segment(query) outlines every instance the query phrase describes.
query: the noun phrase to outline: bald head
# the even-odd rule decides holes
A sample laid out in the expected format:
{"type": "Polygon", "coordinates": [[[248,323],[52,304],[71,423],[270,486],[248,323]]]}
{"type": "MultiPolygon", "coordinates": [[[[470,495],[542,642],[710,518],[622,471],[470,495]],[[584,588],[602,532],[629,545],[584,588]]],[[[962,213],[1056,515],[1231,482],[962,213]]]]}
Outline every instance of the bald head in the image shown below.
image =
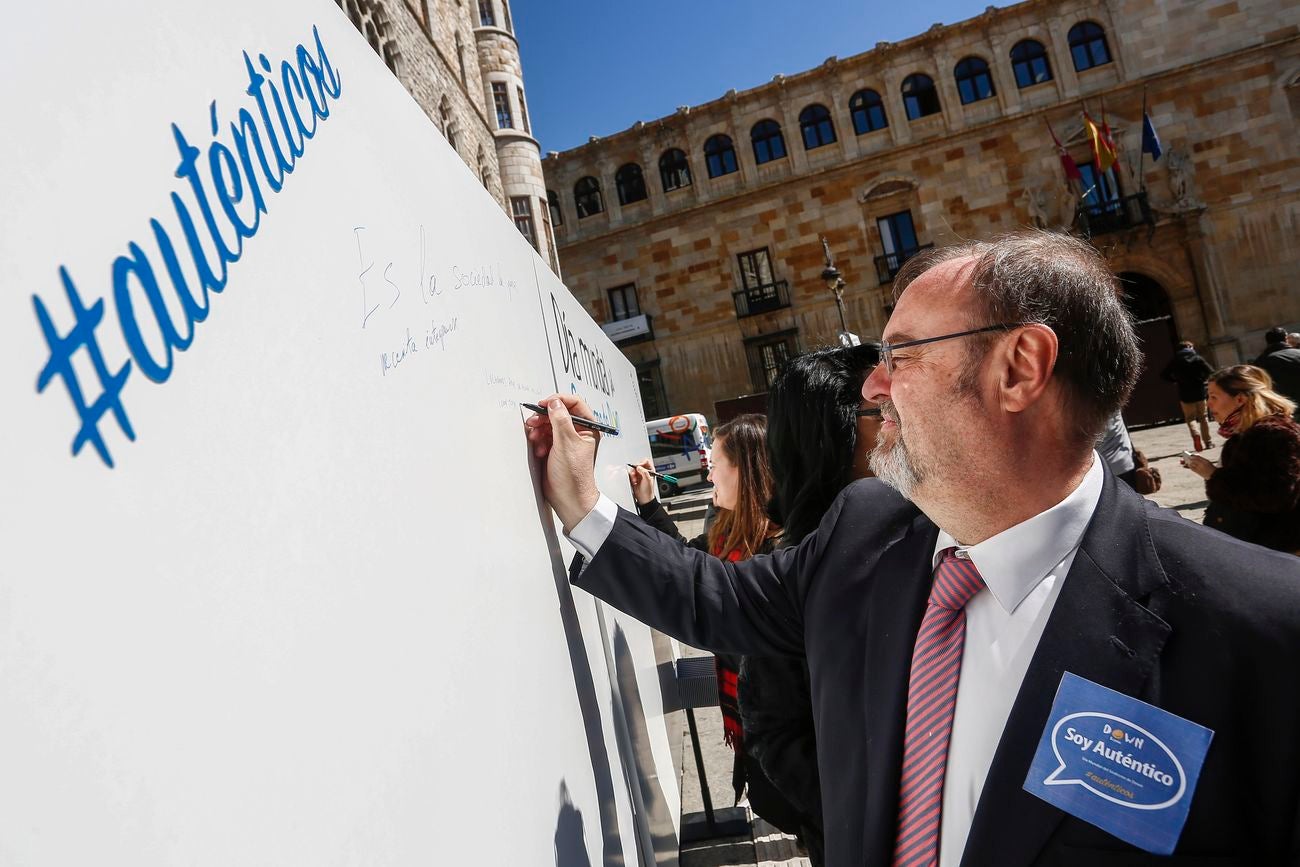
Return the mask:
{"type": "MultiPolygon", "coordinates": [[[[945,307],[957,306],[968,328],[1005,323],[1036,323],[1054,331],[1059,346],[1053,371],[1080,442],[1092,442],[1110,416],[1125,404],[1140,370],[1141,355],[1130,315],[1122,304],[1116,280],[1101,255],[1088,244],[1065,234],[1024,229],[986,242],[970,242],[934,250],[907,261],[894,282],[896,297],[915,288],[928,303],[945,307]]],[[[983,353],[988,339],[977,336],[966,343],[972,359],[983,353]]]]}

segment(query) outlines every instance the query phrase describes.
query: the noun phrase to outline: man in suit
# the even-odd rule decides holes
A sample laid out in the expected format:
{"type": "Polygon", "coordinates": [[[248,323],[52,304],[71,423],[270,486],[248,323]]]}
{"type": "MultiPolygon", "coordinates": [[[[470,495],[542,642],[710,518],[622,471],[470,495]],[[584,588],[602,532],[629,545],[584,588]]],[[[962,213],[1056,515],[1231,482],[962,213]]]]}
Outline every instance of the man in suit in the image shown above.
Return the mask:
{"type": "Polygon", "coordinates": [[[573,583],[694,646],[744,653],[806,655],[811,673],[829,865],[1022,866],[1026,865],[1297,864],[1300,833],[1300,561],[1233,540],[1146,502],[1107,472],[1091,448],[1103,423],[1128,397],[1141,363],[1134,332],[1105,261],[1088,245],[1058,233],[1024,232],[932,251],[908,263],[896,280],[897,305],[885,331],[882,363],[864,384],[864,397],[882,405],[883,423],[871,464],[879,479],[855,483],[838,499],[817,531],[797,547],[731,565],[678,546],[600,496],[591,475],[597,437],[572,425],[571,413],[590,415],[580,400],[559,395],[549,398],[550,415],[526,423],[537,456],[545,461],[543,491],[583,556],[573,568],[573,583]],[[1022,788],[1066,671],[1215,731],[1173,858],[1152,855],[1022,788]]]}

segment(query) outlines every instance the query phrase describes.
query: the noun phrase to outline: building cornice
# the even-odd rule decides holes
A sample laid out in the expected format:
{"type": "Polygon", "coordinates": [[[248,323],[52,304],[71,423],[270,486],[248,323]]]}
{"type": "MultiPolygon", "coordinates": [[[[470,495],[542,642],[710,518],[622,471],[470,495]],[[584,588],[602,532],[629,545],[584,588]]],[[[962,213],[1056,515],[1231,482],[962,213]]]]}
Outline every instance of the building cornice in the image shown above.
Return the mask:
{"type": "Polygon", "coordinates": [[[473,28],[473,33],[476,39],[486,39],[491,37],[502,36],[506,37],[515,44],[517,51],[518,47],[518,40],[514,33],[499,26],[491,25],[493,26],[481,26],[473,28]]]}
{"type": "Polygon", "coordinates": [[[537,149],[540,155],[540,144],[533,136],[520,130],[507,128],[509,129],[498,129],[493,131],[494,138],[498,146],[519,142],[528,143],[537,149]]]}
{"type": "Polygon", "coordinates": [[[995,22],[1024,15],[1038,7],[1057,9],[1061,4],[1052,0],[1024,0],[1003,8],[990,6],[980,15],[948,25],[937,23],[921,33],[897,42],[879,42],[872,48],[845,58],[831,56],[818,66],[789,75],[778,73],[768,82],[743,90],[730,89],[723,96],[694,106],[681,106],[672,114],[646,121],[638,121],[629,127],[603,136],[592,135],[588,142],[563,151],[551,152],[547,159],[569,158],[589,149],[595,151],[635,137],[646,128],[672,125],[693,114],[701,114],[714,110],[723,110],[732,103],[740,101],[757,101],[769,95],[778,95],[783,91],[832,70],[868,66],[945,39],[957,33],[983,29],[995,22]]]}

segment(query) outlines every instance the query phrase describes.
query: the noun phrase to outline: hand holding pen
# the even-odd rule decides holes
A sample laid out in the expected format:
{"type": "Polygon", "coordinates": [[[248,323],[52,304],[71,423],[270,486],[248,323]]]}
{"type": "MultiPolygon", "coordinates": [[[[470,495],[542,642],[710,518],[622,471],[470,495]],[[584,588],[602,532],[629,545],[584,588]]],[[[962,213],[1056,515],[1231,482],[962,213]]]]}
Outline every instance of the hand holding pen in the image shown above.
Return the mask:
{"type": "Polygon", "coordinates": [[[543,465],[542,480],[543,494],[562,522],[566,532],[571,531],[594,507],[600,497],[593,471],[600,434],[595,428],[612,429],[593,420],[591,410],[582,399],[571,395],[554,394],[541,401],[535,412],[541,411],[525,420],[526,433],[535,455],[543,465]]]}
{"type": "Polygon", "coordinates": [[[628,464],[628,474],[635,501],[640,506],[648,503],[655,499],[655,476],[676,481],[673,477],[665,476],[654,471],[652,462],[648,457],[636,464],[628,464]]]}

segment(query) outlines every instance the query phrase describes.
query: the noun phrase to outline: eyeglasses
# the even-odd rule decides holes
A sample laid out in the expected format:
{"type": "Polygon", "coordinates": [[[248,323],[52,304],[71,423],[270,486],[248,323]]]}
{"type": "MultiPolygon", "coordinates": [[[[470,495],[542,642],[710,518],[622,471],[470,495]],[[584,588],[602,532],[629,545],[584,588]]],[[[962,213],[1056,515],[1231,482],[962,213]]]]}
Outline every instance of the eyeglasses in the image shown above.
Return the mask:
{"type": "Polygon", "coordinates": [[[912,347],[967,336],[1000,330],[1004,331],[1030,324],[1026,322],[1004,323],[927,338],[896,343],[881,343],[880,348],[881,361],[890,377],[894,372],[894,361],[893,354],[895,350],[912,347]]]}

